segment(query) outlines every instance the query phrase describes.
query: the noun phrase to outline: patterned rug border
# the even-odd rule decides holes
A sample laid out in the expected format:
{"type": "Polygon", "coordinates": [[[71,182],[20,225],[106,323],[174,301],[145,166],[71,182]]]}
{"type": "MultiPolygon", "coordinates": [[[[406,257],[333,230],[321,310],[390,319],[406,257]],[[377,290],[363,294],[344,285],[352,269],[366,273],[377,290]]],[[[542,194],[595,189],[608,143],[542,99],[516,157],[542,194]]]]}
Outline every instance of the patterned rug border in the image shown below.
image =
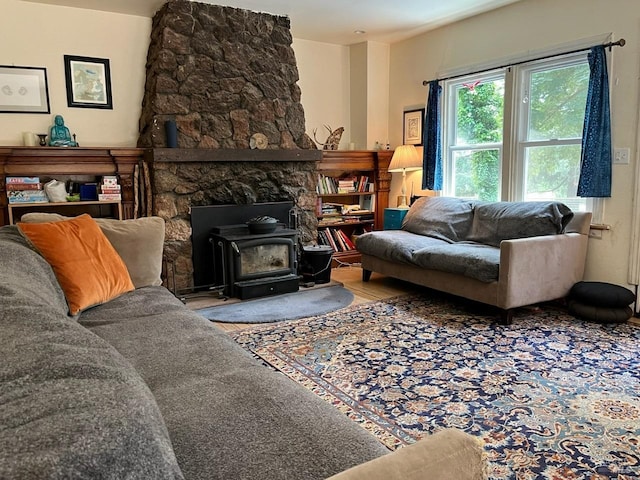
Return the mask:
{"type": "MultiPolygon", "coordinates": [[[[428,294],[407,294],[388,299],[357,304],[328,314],[288,321],[280,324],[254,325],[232,333],[237,342],[265,362],[333,405],[354,421],[358,423],[375,436],[391,450],[414,442],[423,435],[433,433],[441,428],[434,419],[428,416],[428,423],[422,426],[420,431],[406,430],[391,418],[375,411],[376,403],[371,404],[365,399],[360,401],[335,383],[336,379],[327,380],[321,376],[328,371],[318,372],[298,361],[296,357],[306,360],[306,351],[299,351],[307,341],[305,333],[311,333],[313,342],[331,337],[333,331],[342,328],[347,332],[352,324],[354,330],[358,324],[372,322],[371,328],[391,326],[400,328],[408,323],[402,320],[415,321],[416,313],[412,311],[412,304],[418,302],[426,308],[439,308],[451,310],[443,318],[429,319],[434,327],[455,331],[463,328],[470,329],[472,333],[481,335],[491,331],[498,334],[496,338],[505,340],[505,346],[512,342],[519,342],[526,332],[534,326],[539,329],[552,328],[552,324],[546,325],[543,320],[548,319],[564,323],[561,332],[567,338],[579,337],[586,327],[598,342],[582,342],[593,344],[605,342],[617,346],[617,352],[637,352],[640,341],[640,326],[636,323],[628,323],[620,325],[605,325],[578,320],[569,315],[563,307],[555,304],[549,304],[522,308],[517,311],[512,325],[504,326],[499,324],[497,312],[489,307],[439,296],[433,297],[428,294]],[[631,332],[627,337],[621,337],[619,331],[631,332]]],[[[626,473],[635,471],[635,467],[631,470],[625,464],[620,467],[615,463],[623,460],[610,460],[614,452],[609,452],[609,465],[599,465],[592,473],[592,477],[575,476],[569,466],[561,468],[552,465],[563,455],[570,459],[565,452],[557,458],[548,456],[541,459],[544,478],[567,478],[563,475],[574,475],[569,478],[638,478],[633,476],[627,477],[626,473]]],[[[488,460],[493,463],[494,478],[508,478],[506,467],[496,464],[499,455],[506,455],[510,464],[514,463],[524,470],[525,479],[530,473],[528,463],[533,461],[522,456],[514,447],[510,449],[504,446],[504,441],[492,437],[493,433],[481,429],[485,442],[493,442],[498,445],[503,445],[497,450],[488,450],[488,460]]],[[[536,380],[533,376],[526,383],[509,385],[513,390],[510,395],[526,394],[533,389],[541,387],[543,383],[556,380],[554,376],[563,372],[555,366],[536,380]]],[[[573,402],[572,406],[592,403],[611,404],[611,399],[594,386],[593,391],[588,390],[573,402]]],[[[576,375],[588,376],[588,369],[597,363],[588,357],[580,358],[584,362],[576,375]]],[[[640,441],[640,428],[627,434],[615,432],[632,443],[640,441]]],[[[630,367],[639,365],[634,358],[633,363],[622,361],[618,372],[628,372],[630,367]]],[[[329,356],[335,353],[337,357],[343,347],[342,340],[337,340],[333,351],[326,352],[329,356]]],[[[533,434],[543,444],[552,440],[544,440],[548,436],[541,431],[533,434]]],[[[626,397],[620,392],[619,397],[623,403],[628,400],[640,404],[640,399],[626,397]]],[[[492,361],[496,364],[490,366],[499,370],[503,366],[492,355],[492,361]]],[[[487,401],[501,404],[511,399],[499,398],[487,401]]],[[[590,446],[588,452],[602,453],[597,446],[590,446]]],[[[542,339],[526,339],[534,347],[542,339]]],[[[637,383],[637,372],[630,371],[630,378],[637,383]]],[[[513,433],[523,441],[530,441],[523,434],[513,433]]],[[[498,428],[513,429],[517,423],[498,428]]],[[[546,446],[541,451],[549,455],[550,447],[546,446]]],[[[605,412],[605,416],[617,415],[618,412],[605,412]]],[[[587,464],[584,459],[579,463],[582,468],[587,464]]],[[[581,414],[590,414],[591,410],[583,410],[581,414]]],[[[320,355],[323,353],[321,349],[312,353],[320,355]]],[[[533,404],[526,408],[541,408],[533,404]]],[[[514,369],[513,365],[504,364],[508,368],[514,369]]],[[[562,345],[557,344],[556,348],[561,349],[562,345]]],[[[627,462],[634,461],[630,456],[627,462]]],[[[568,419],[559,414],[564,421],[568,419]]],[[[636,405],[627,403],[636,409],[636,405]]],[[[615,360],[604,360],[611,363],[615,360]]],[[[460,425],[464,429],[464,421],[460,425]]],[[[582,344],[583,349],[589,349],[582,344]]],[[[512,363],[518,361],[511,359],[512,363]]],[[[326,366],[331,367],[330,362],[326,366]]],[[[620,382],[619,378],[614,381],[620,382]]]]}

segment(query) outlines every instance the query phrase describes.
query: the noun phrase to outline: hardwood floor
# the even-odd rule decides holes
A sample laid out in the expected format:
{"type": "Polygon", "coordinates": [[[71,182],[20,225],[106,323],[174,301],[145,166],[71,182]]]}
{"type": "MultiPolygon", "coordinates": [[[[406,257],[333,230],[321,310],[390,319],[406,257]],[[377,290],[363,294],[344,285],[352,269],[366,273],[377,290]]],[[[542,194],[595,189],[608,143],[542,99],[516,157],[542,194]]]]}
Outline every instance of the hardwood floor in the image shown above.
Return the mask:
{"type": "MultiPolygon", "coordinates": [[[[354,298],[353,305],[389,298],[417,291],[420,287],[375,273],[372,274],[370,281],[366,283],[362,281],[362,268],[353,266],[344,266],[332,270],[331,277],[332,282],[340,282],[354,294],[354,298]]],[[[224,301],[214,297],[205,295],[201,297],[191,298],[187,300],[187,306],[193,309],[197,309],[204,308],[222,303],[228,304],[240,301],[239,299],[229,299],[224,301]]],[[[238,330],[246,327],[246,324],[242,324],[220,323],[216,322],[216,325],[225,330],[238,330]]],[[[323,288],[320,285],[313,288],[323,288]]]]}

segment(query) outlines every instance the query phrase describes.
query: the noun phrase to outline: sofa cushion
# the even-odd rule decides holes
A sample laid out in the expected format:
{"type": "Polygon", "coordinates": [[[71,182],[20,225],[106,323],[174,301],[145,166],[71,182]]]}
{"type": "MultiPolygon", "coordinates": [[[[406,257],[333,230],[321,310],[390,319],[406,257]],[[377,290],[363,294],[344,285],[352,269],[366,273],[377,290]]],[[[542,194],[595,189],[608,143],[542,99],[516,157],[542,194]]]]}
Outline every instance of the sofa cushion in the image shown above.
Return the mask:
{"type": "Polygon", "coordinates": [[[559,202],[489,202],[475,204],[472,226],[467,239],[471,241],[495,246],[499,246],[502,240],[557,234],[563,233],[566,226],[573,217],[573,212],[565,205],[559,202]]]}
{"type": "Polygon", "coordinates": [[[70,314],[74,315],[83,310],[112,299],[134,288],[127,270],[122,260],[90,215],[82,215],[73,219],[53,223],[31,224],[18,223],[18,227],[52,267],[66,297],[70,314]]]}
{"type": "Polygon", "coordinates": [[[365,233],[357,238],[356,247],[359,252],[377,257],[385,260],[406,263],[413,263],[414,252],[418,250],[432,246],[445,245],[449,245],[446,240],[421,235],[401,230],[390,230],[386,231],[377,231],[365,233]]]}
{"type": "Polygon", "coordinates": [[[110,343],[134,365],[154,394],[170,434],[177,459],[186,478],[214,480],[251,479],[319,480],[388,452],[378,440],[335,408],[281,374],[267,368],[210,321],[190,310],[163,287],[146,287],[126,294],[108,303],[82,313],[78,322],[110,343]]]}
{"type": "MultiPolygon", "coordinates": [[[[135,287],[139,288],[147,286],[158,286],[162,284],[161,276],[165,228],[163,219],[159,217],[142,217],[137,219],[125,220],[95,218],[96,222],[122,259],[126,266],[135,287]]],[[[35,212],[22,215],[21,222],[30,223],[38,223],[59,221],[73,218],[54,213],[45,213],[35,212]]]]}
{"type": "Polygon", "coordinates": [[[450,273],[459,274],[487,283],[498,280],[500,256],[500,249],[493,246],[469,242],[460,242],[455,244],[433,245],[414,252],[413,259],[414,263],[424,268],[433,269],[450,273]]]}
{"type": "Polygon", "coordinates": [[[473,219],[473,203],[464,199],[445,197],[421,197],[413,204],[404,219],[402,229],[409,232],[442,240],[450,243],[460,241],[465,239],[471,227],[473,219]]]}
{"type": "Polygon", "coordinates": [[[0,327],[2,339],[0,343],[0,479],[52,479],[89,478],[114,479],[135,478],[180,479],[182,475],[174,456],[167,431],[154,398],[136,371],[114,348],[67,316],[67,307],[64,296],[51,268],[20,234],[16,226],[0,228],[0,327]]]}

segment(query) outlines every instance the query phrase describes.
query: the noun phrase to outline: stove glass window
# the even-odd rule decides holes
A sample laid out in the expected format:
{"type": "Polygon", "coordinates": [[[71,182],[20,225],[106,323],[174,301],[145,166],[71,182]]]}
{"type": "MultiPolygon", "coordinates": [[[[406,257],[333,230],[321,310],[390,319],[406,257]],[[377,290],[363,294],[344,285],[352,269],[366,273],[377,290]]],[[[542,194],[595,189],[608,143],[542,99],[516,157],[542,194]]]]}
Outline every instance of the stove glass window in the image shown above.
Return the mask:
{"type": "Polygon", "coordinates": [[[241,247],[240,266],[240,276],[250,275],[260,273],[266,273],[291,268],[289,258],[289,253],[290,245],[286,243],[265,244],[241,247]]]}

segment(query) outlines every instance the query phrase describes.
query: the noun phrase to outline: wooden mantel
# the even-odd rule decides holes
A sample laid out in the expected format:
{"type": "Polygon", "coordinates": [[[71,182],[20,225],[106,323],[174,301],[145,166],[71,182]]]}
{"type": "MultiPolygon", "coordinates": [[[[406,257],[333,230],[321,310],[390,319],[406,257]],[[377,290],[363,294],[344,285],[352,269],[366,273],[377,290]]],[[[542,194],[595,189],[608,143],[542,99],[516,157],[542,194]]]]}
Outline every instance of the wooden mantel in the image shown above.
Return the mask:
{"type": "Polygon", "coordinates": [[[146,154],[147,160],[155,162],[175,162],[179,163],[196,162],[287,162],[318,161],[322,159],[323,155],[323,151],[310,149],[306,150],[298,149],[199,149],[195,148],[191,149],[175,148],[156,148],[147,150],[146,154]]]}
{"type": "Polygon", "coordinates": [[[103,147],[81,148],[49,147],[0,147],[0,225],[8,224],[7,203],[7,197],[5,189],[5,176],[38,176],[44,179],[48,179],[57,177],[118,175],[122,190],[124,218],[133,218],[133,174],[135,166],[143,159],[144,149],[134,148],[115,148],[103,147]]]}

